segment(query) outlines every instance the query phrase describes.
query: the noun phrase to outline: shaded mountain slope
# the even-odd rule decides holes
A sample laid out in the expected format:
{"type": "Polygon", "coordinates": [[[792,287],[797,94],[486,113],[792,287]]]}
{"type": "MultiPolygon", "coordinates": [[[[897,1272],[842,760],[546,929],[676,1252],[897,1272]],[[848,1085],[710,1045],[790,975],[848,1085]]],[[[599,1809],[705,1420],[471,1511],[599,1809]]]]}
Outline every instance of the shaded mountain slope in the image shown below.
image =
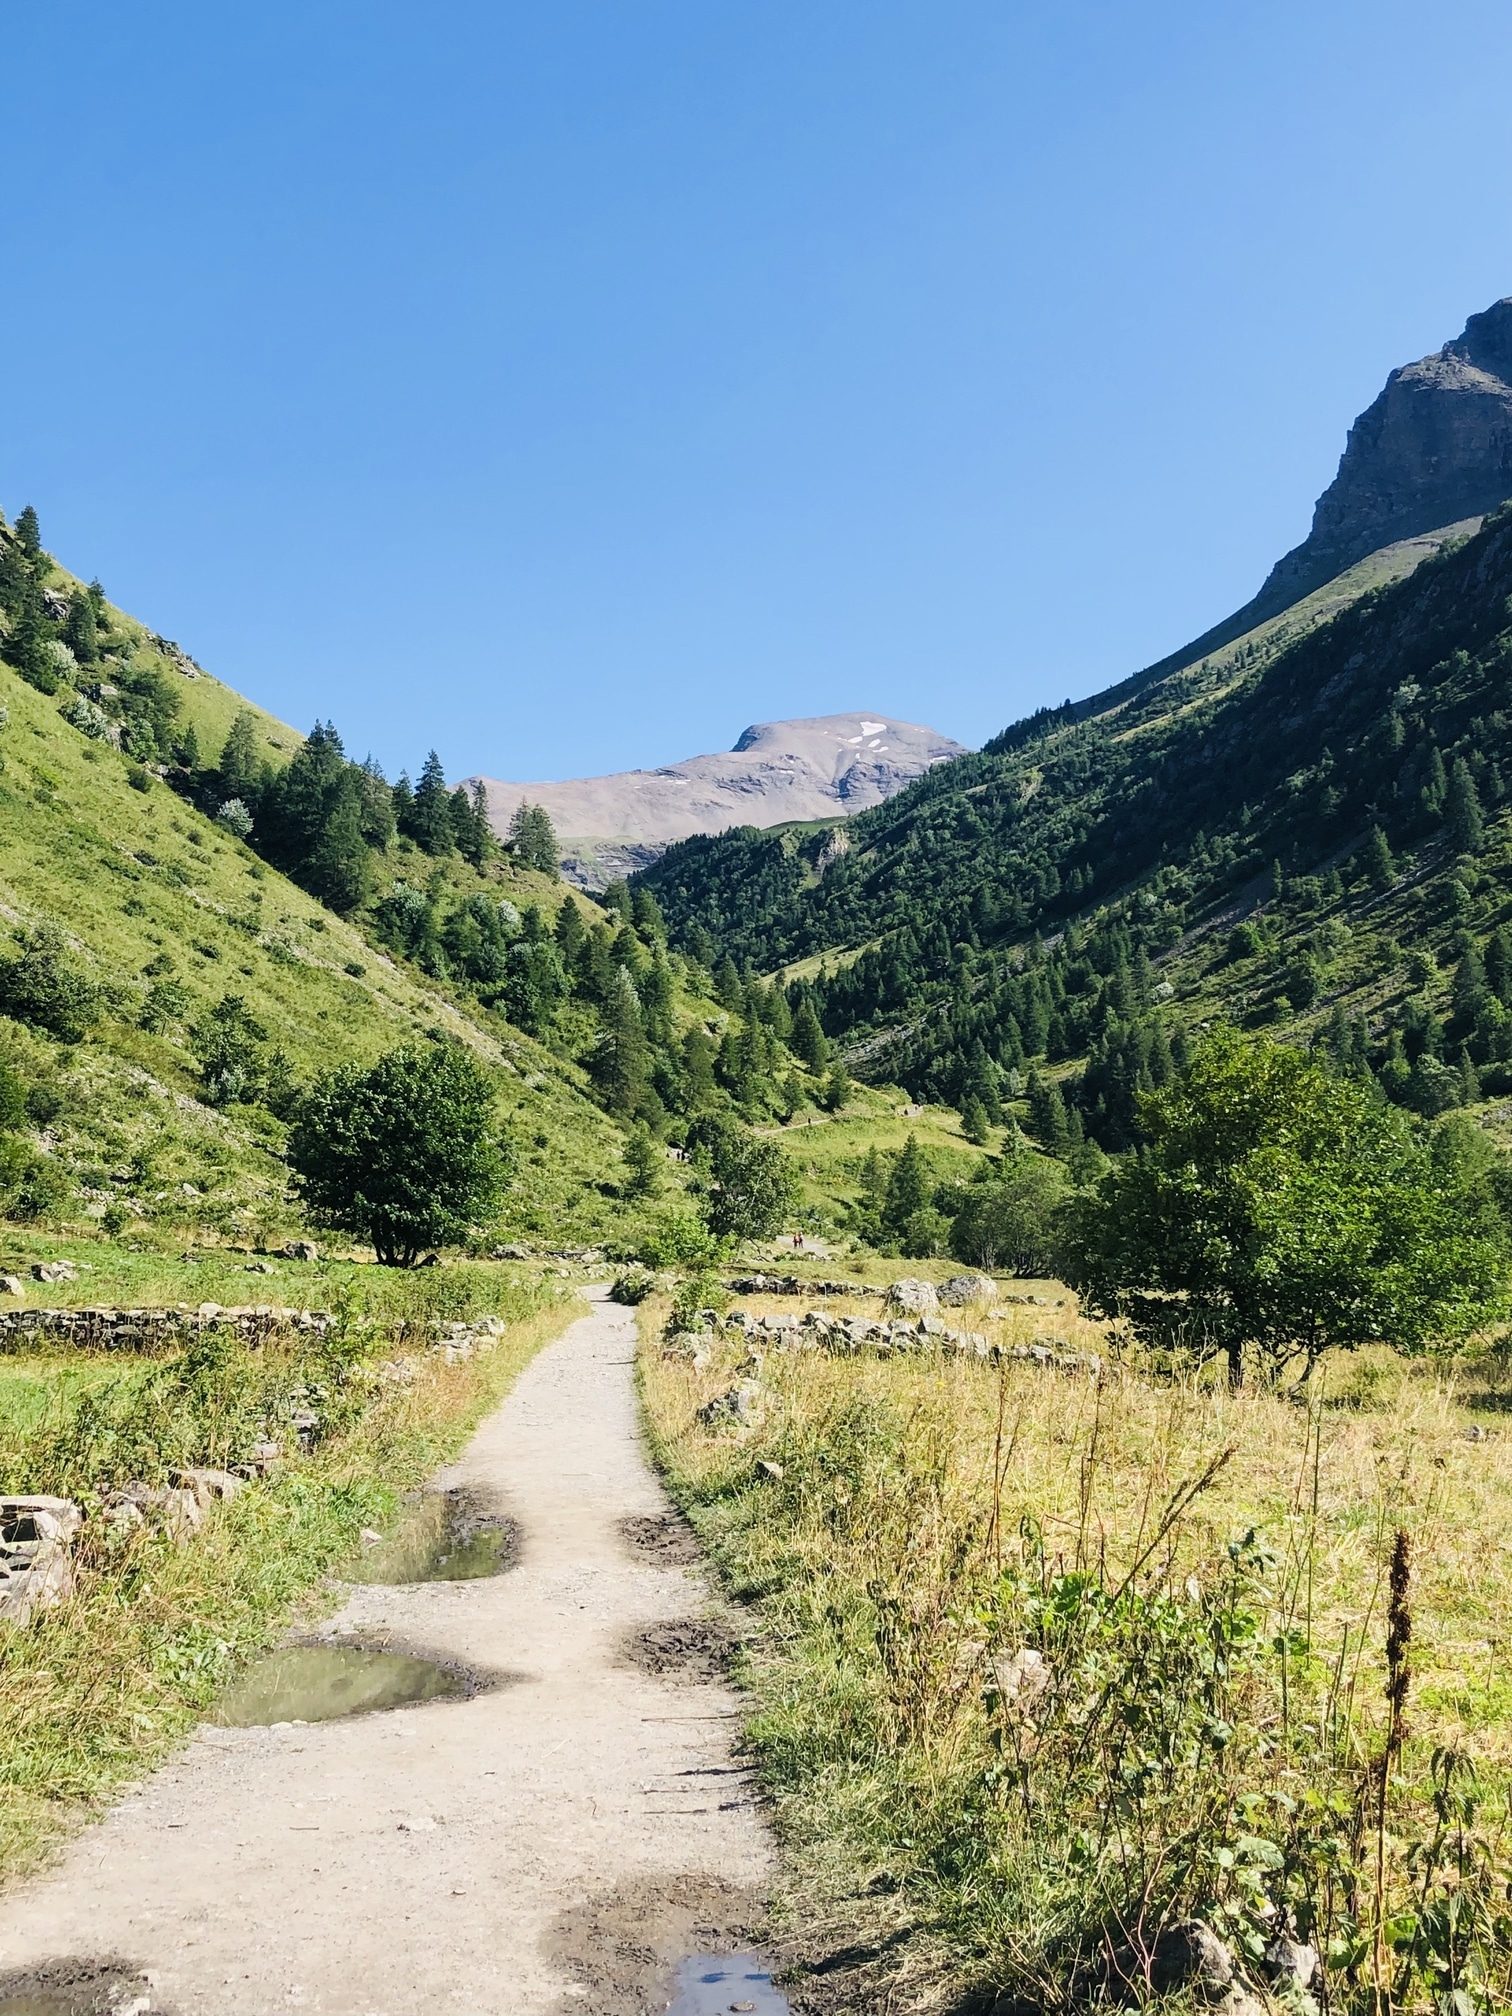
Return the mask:
{"type": "MultiPolygon", "coordinates": [[[[821,870],[818,837],[730,835],[671,851],[646,877],[682,937],[777,962],[865,947],[810,983],[824,1023],[861,1069],[885,1072],[924,1096],[966,1097],[973,1081],[995,1094],[1015,1071],[1097,1053],[1160,1009],[1175,1029],[1208,932],[1260,904],[1267,922],[1256,945],[1197,989],[1203,1005],[1274,1019],[1316,1009],[1330,957],[1309,939],[1325,911],[1347,932],[1367,931],[1372,948],[1356,984],[1384,983],[1405,954],[1369,921],[1393,890],[1411,884],[1412,944],[1496,924],[1498,886],[1452,836],[1482,824],[1501,835],[1512,768],[1512,513],[1504,513],[1393,585],[1367,593],[1320,626],[1247,666],[1209,659],[1090,719],[1044,717],[937,771],[849,828],[850,847],[821,870]],[[1316,899],[1288,925],[1274,892],[1305,885],[1316,899]],[[1245,960],[1267,945],[1273,966],[1258,977],[1245,960]]],[[[1382,1022],[1368,1032],[1384,1065],[1393,1030],[1382,1022]]],[[[1441,1024],[1439,1047],[1468,1037],[1469,1025],[1441,1024]]],[[[1473,1068],[1500,1068],[1489,1037],[1473,1068]]]]}

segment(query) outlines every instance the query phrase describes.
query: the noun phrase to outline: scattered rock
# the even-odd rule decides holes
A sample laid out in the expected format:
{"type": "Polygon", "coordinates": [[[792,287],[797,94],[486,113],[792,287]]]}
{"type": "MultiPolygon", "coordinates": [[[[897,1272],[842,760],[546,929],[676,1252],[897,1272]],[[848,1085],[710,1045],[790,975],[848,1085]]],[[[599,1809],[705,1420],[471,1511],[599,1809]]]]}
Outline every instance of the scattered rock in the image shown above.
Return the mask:
{"type": "Polygon", "coordinates": [[[916,1316],[935,1313],[939,1305],[939,1299],[934,1285],[926,1280],[910,1277],[903,1277],[889,1285],[886,1301],[889,1308],[916,1316]]]}
{"type": "Polygon", "coordinates": [[[961,1306],[974,1301],[991,1301],[997,1297],[997,1285],[990,1277],[980,1273],[966,1273],[946,1280],[938,1290],[938,1298],[941,1303],[951,1306],[961,1306]]]}
{"type": "Polygon", "coordinates": [[[258,1260],[247,1265],[243,1271],[264,1275],[270,1274],[275,1271],[273,1267],[268,1261],[258,1260]]]}
{"type": "Polygon", "coordinates": [[[246,1480],[223,1470],[200,1468],[189,1468],[172,1473],[176,1485],[193,1493],[201,1510],[206,1509],[215,1502],[229,1501],[245,1488],[246,1480]]]}
{"type": "Polygon", "coordinates": [[[0,1275],[0,1294],[18,1298],[24,1298],[25,1292],[25,1287],[20,1277],[13,1275],[0,1275]]]}
{"type": "Polygon", "coordinates": [[[68,1547],[82,1520],[81,1508],[71,1500],[48,1496],[0,1496],[0,1620],[26,1626],[35,1610],[64,1602],[73,1591],[73,1577],[68,1547]]]}
{"type": "Polygon", "coordinates": [[[759,1418],[762,1407],[762,1390],[756,1382],[747,1380],[705,1404],[698,1412],[698,1419],[705,1427],[714,1428],[734,1426],[744,1428],[753,1425],[759,1418]]]}
{"type": "Polygon", "coordinates": [[[77,1279],[78,1270],[73,1263],[66,1261],[34,1263],[31,1270],[33,1279],[40,1283],[49,1284],[71,1283],[77,1279]]]}
{"type": "Polygon", "coordinates": [[[767,1460],[760,1460],[756,1466],[757,1476],[765,1481],[782,1481],[785,1475],[784,1466],[778,1462],[767,1460]]]}
{"type": "Polygon", "coordinates": [[[319,1248],[312,1242],[301,1240],[291,1240],[281,1250],[282,1257],[288,1260],[303,1262],[317,1262],[320,1257],[319,1248]]]}
{"type": "Polygon", "coordinates": [[[493,1247],[490,1251],[490,1258],[498,1260],[521,1261],[533,1258],[530,1248],[516,1244],[507,1244],[493,1247]]]}
{"type": "Polygon", "coordinates": [[[1210,1995],[1228,1988],[1233,1980],[1233,1961],[1227,1947],[1214,1931],[1201,1919],[1190,1919],[1165,1927],[1158,1935],[1149,1956],[1148,1976],[1151,1987],[1159,1995],[1188,1985],[1210,1995]]]}
{"type": "Polygon", "coordinates": [[[1298,1941],[1282,1931],[1266,1946],[1263,1957],[1263,1966],[1268,1979],[1278,1988],[1291,1988],[1304,1992],[1309,1989],[1320,1969],[1320,1956],[1312,1945],[1298,1941]]]}

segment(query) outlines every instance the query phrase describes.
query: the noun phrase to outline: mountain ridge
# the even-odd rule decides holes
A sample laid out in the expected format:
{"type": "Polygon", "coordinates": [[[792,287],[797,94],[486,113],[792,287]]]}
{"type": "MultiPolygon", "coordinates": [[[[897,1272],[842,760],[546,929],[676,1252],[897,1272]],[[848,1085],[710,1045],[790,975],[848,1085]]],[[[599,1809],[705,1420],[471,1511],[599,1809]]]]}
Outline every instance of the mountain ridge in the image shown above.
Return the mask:
{"type": "Polygon", "coordinates": [[[852,712],[752,724],[727,752],[692,757],[667,765],[557,782],[513,783],[481,776],[466,781],[483,789],[490,821],[502,837],[521,803],[539,804],[547,811],[564,845],[563,873],[584,888],[596,888],[649,863],[674,840],[744,825],[760,828],[850,815],[886,800],[934,764],[965,753],[965,747],[931,729],[881,713],[852,712]]]}

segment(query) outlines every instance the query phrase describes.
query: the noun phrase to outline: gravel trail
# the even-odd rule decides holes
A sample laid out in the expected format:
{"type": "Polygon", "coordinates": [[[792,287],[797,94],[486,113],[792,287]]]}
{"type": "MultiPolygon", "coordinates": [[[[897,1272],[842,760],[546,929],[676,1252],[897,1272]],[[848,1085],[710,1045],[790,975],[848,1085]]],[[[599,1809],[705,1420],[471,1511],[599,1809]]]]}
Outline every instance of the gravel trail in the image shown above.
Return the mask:
{"type": "Polygon", "coordinates": [[[316,1724],[253,1729],[202,1728],[178,1756],[73,1844],[57,1869],[0,1900],[0,2000],[63,1965],[97,1961],[145,1978],[146,2007],[186,2016],[265,2016],[272,2011],[521,2016],[571,2010],[611,2016],[665,2006],[668,1969],[682,1951],[736,1942],[756,1918],[774,1855],[748,1776],[732,1751],[740,1700],[718,1673],[720,1634],[691,1628],[709,1606],[707,1582],[659,1520],[669,1509],[642,1451],[633,1393],[634,1313],[601,1301],[533,1362],[442,1481],[488,1495],[520,1525],[519,1564],[494,1579],[358,1589],[325,1632],[457,1662],[496,1683],[471,1697],[316,1724]]]}

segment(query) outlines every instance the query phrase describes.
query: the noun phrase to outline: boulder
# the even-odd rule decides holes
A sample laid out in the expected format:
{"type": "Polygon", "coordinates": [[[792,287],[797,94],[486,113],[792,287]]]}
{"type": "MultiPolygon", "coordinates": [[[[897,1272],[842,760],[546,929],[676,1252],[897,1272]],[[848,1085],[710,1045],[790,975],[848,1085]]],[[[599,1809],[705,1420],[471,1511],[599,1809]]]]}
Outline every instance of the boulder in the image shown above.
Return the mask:
{"type": "Polygon", "coordinates": [[[888,1289],[886,1299],[888,1308],[916,1317],[936,1313],[939,1305],[939,1299],[934,1285],[926,1280],[904,1277],[892,1283],[888,1289]]]}
{"type": "Polygon", "coordinates": [[[964,1273],[944,1281],[938,1291],[939,1301],[950,1306],[961,1306],[974,1301],[990,1301],[996,1298],[998,1288],[992,1278],[980,1273],[964,1273]]]}
{"type": "Polygon", "coordinates": [[[0,1294],[18,1298],[24,1298],[25,1288],[23,1281],[17,1276],[9,1274],[0,1275],[0,1294]]]}
{"type": "Polygon", "coordinates": [[[49,1284],[70,1283],[77,1279],[77,1269],[72,1262],[65,1261],[35,1263],[31,1270],[33,1278],[40,1283],[49,1284]]]}
{"type": "Polygon", "coordinates": [[[1151,1987],[1157,1995],[1188,1986],[1208,1995],[1222,1994],[1233,1982],[1233,1961],[1227,1947],[1212,1928],[1200,1919],[1189,1919],[1166,1927],[1158,1934],[1149,1956],[1148,1974],[1151,1987]]]}
{"type": "Polygon", "coordinates": [[[302,1240],[293,1240],[286,1243],[282,1250],[282,1257],[291,1261],[308,1262],[317,1262],[320,1257],[319,1249],[313,1242],[302,1240]]]}
{"type": "Polygon", "coordinates": [[[1318,1952],[1312,1945],[1297,1941],[1284,1931],[1276,1935],[1264,1949],[1263,1964],[1266,1975],[1274,1987],[1302,1992],[1308,1991],[1319,1971],[1321,1963],[1318,1952]]]}
{"type": "Polygon", "coordinates": [[[82,1520],[81,1508],[71,1500],[48,1496],[11,1496],[0,1498],[0,1620],[26,1626],[35,1610],[64,1602],[74,1590],[69,1545],[82,1520]]]}

